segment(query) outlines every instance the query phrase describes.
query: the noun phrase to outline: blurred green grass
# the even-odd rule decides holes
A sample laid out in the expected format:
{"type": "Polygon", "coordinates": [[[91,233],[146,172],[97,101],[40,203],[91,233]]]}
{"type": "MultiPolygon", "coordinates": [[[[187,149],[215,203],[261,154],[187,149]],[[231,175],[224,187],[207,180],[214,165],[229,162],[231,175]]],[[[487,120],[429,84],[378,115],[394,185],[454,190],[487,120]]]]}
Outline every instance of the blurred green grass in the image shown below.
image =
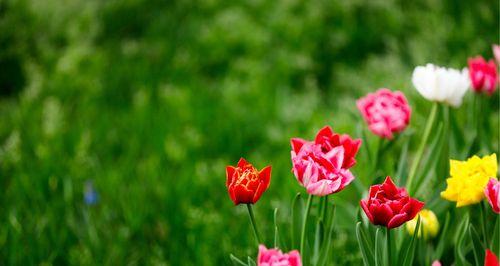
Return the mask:
{"type": "MultiPolygon", "coordinates": [[[[410,84],[413,66],[429,62],[460,68],[465,67],[467,58],[479,54],[491,57],[491,44],[498,42],[499,2],[485,1],[306,1],[147,1],[143,0],[109,1],[86,0],[72,1],[0,0],[0,118],[0,174],[3,191],[0,197],[0,258],[2,264],[25,265],[41,264],[216,265],[229,264],[228,253],[256,256],[252,236],[244,208],[232,206],[225,188],[225,164],[235,164],[242,155],[260,168],[268,164],[273,166],[272,185],[255,207],[257,218],[267,236],[272,236],[272,208],[279,207],[279,220],[286,226],[290,202],[295,193],[303,191],[291,173],[289,138],[296,136],[311,138],[323,125],[331,125],[337,131],[360,137],[362,122],[355,108],[355,98],[381,87],[404,91],[414,109],[411,126],[418,136],[411,143],[416,145],[430,105],[420,97],[410,84]],[[100,198],[96,206],[86,206],[83,201],[84,183],[92,179],[100,198]]],[[[360,264],[360,257],[355,239],[349,236],[352,214],[340,210],[334,248],[339,254],[334,264],[360,264]]],[[[347,209],[360,201],[353,185],[333,198],[347,209]]],[[[490,103],[491,136],[498,136],[498,97],[490,103]]],[[[463,107],[457,111],[458,124],[465,127],[471,92],[463,107]]],[[[357,176],[366,175],[366,159],[360,154],[355,171],[357,176]]],[[[491,147],[498,147],[498,137],[492,139],[491,147]]]]}

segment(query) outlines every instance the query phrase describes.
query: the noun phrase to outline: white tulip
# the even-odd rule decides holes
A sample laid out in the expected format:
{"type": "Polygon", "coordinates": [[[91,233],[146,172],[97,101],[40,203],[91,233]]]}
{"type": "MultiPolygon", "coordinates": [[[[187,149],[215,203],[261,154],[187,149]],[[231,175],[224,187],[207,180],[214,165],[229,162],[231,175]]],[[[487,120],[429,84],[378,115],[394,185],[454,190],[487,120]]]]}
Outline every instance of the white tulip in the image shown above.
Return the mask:
{"type": "Polygon", "coordinates": [[[412,81],[417,90],[425,99],[438,102],[443,102],[455,107],[457,107],[461,105],[463,97],[469,88],[470,83],[467,68],[465,68],[461,71],[455,69],[436,66],[432,64],[428,64],[425,66],[419,66],[415,68],[412,77],[412,81]]]}

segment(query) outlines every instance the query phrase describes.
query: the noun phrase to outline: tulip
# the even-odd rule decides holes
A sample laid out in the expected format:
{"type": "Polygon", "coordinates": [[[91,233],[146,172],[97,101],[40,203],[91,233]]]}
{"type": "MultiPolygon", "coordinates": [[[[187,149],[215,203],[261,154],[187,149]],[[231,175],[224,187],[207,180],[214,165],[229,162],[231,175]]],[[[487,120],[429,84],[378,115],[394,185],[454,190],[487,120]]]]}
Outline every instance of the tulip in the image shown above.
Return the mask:
{"type": "Polygon", "coordinates": [[[271,175],[271,166],[268,166],[259,171],[251,164],[246,161],[245,159],[241,158],[236,167],[230,166],[226,166],[226,185],[230,197],[236,206],[237,205],[242,203],[249,204],[255,204],[259,199],[265,190],[269,187],[271,175]]]}
{"type": "Polygon", "coordinates": [[[457,107],[461,105],[463,97],[469,86],[469,80],[466,68],[461,71],[455,69],[440,67],[432,64],[428,64],[425,66],[417,66],[413,72],[412,81],[418,92],[426,99],[432,101],[445,103],[455,107],[457,107]]]}
{"type": "Polygon", "coordinates": [[[360,204],[363,210],[372,224],[385,226],[389,229],[395,228],[414,218],[423,207],[424,203],[410,197],[407,192],[406,189],[397,187],[395,185],[389,176],[387,176],[383,184],[374,185],[370,187],[368,199],[361,200],[360,204]]]}
{"type": "Polygon", "coordinates": [[[418,215],[411,220],[406,223],[406,228],[410,235],[413,235],[415,231],[418,218],[419,216],[421,223],[421,227],[418,233],[418,237],[424,236],[424,238],[432,237],[436,236],[439,230],[439,224],[438,220],[436,216],[433,211],[426,209],[422,209],[418,214],[418,215]]]}
{"type": "Polygon", "coordinates": [[[441,192],[441,197],[450,201],[456,201],[456,207],[460,207],[478,203],[485,197],[485,189],[490,177],[496,176],[498,168],[496,154],[492,154],[492,155],[481,158],[474,156],[465,161],[450,160],[450,173],[451,177],[446,179],[447,187],[445,191],[441,192]]]}
{"type": "Polygon", "coordinates": [[[499,266],[500,262],[498,258],[491,250],[487,249],[486,251],[485,258],[484,266],[499,266]]]}
{"type": "Polygon", "coordinates": [[[487,184],[484,192],[486,197],[494,212],[498,214],[500,213],[500,194],[499,196],[500,190],[500,182],[495,178],[490,178],[489,182],[487,184]]]}
{"type": "Polygon", "coordinates": [[[278,249],[268,249],[263,245],[259,245],[259,251],[257,261],[257,266],[302,266],[301,256],[297,250],[293,250],[288,253],[284,253],[278,249]]]}
{"type": "Polygon", "coordinates": [[[439,262],[441,261],[436,260],[434,261],[433,262],[431,266],[440,266],[443,265],[439,262]]]}
{"type": "Polygon", "coordinates": [[[475,58],[470,58],[468,61],[469,71],[469,75],[473,90],[478,93],[483,92],[489,95],[493,94],[497,87],[498,79],[497,67],[493,59],[486,62],[484,58],[479,56],[475,58]]]}
{"type": "Polygon", "coordinates": [[[374,93],[371,93],[362,98],[357,101],[357,106],[367,124],[368,124],[369,128],[374,134],[387,139],[393,139],[393,133],[397,133],[403,131],[407,126],[409,122],[411,113],[411,109],[403,93],[398,91],[394,92],[387,89],[381,89],[374,93]]]}
{"type": "Polygon", "coordinates": [[[291,155],[293,166],[293,172],[300,184],[306,188],[309,194],[314,195],[322,196],[338,192],[345,188],[355,178],[349,170],[356,162],[355,156],[359,149],[362,140],[353,140],[347,135],[340,135],[333,132],[331,128],[327,126],[319,131],[314,141],[308,141],[297,138],[290,139],[292,148],[291,155]]]}

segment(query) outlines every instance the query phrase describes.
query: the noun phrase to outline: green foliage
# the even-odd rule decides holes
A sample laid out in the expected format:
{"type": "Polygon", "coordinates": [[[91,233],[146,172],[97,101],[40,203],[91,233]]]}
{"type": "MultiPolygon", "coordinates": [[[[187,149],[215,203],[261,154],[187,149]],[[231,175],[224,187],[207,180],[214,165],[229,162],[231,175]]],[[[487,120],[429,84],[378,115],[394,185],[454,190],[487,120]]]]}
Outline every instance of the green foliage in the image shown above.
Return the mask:
{"type": "MultiPolygon", "coordinates": [[[[242,155],[260,168],[268,164],[273,166],[271,186],[255,206],[255,215],[266,244],[271,247],[275,235],[279,234],[279,242],[297,247],[300,236],[289,236],[286,221],[295,220],[289,202],[301,189],[291,173],[289,138],[296,136],[310,138],[326,123],[337,131],[361,138],[364,133],[365,146],[375,147],[377,138],[367,131],[355,107],[355,98],[381,87],[404,91],[413,109],[411,126],[380,162],[382,171],[373,173],[370,151],[362,148],[354,171],[356,182],[330,200],[336,204],[335,218],[321,220],[321,235],[332,235],[329,261],[319,263],[358,265],[362,261],[355,235],[371,241],[372,232],[355,222],[359,199],[367,187],[383,175],[399,173],[404,174],[418,143],[430,106],[412,87],[410,77],[415,65],[429,62],[463,68],[468,57],[480,54],[491,58],[491,44],[497,41],[499,13],[497,1],[402,1],[328,1],[324,0],[240,1],[80,0],[61,3],[55,0],[0,0],[0,181],[3,189],[0,198],[0,264],[23,265],[48,264],[105,265],[222,265],[231,263],[230,252],[241,258],[255,258],[257,250],[244,206],[232,206],[225,187],[225,166],[236,163],[242,155]],[[88,206],[82,201],[86,180],[92,180],[100,198],[96,205],[88,206]],[[408,153],[399,157],[401,147],[408,147],[408,153]]],[[[471,112],[472,96],[469,92],[462,107],[451,111],[452,142],[449,156],[464,160],[474,133],[471,112]]],[[[498,96],[484,102],[484,110],[490,110],[484,121],[490,125],[484,134],[488,146],[477,153],[498,151],[498,96]]],[[[424,201],[443,189],[445,177],[430,171],[423,179],[436,191],[422,191],[424,201]]],[[[451,246],[442,247],[445,262],[455,252],[451,246]]],[[[469,238],[464,224],[460,239],[469,238]]],[[[442,222],[445,211],[437,213],[442,222]]]]}

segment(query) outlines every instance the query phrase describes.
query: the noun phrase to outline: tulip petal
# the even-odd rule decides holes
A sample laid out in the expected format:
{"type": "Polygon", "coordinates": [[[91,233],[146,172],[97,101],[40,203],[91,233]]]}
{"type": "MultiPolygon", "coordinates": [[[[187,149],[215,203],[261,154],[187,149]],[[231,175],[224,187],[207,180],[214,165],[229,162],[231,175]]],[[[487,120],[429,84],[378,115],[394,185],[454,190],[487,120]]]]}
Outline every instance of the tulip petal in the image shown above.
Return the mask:
{"type": "Polygon", "coordinates": [[[237,164],[238,167],[242,168],[248,164],[249,164],[244,158],[240,158],[240,159],[237,164]]]}
{"type": "Polygon", "coordinates": [[[315,139],[315,143],[319,144],[323,138],[330,138],[333,134],[333,132],[330,126],[325,126],[318,132],[315,139]]]}
{"type": "Polygon", "coordinates": [[[400,213],[391,218],[391,219],[387,225],[388,228],[390,229],[398,227],[407,221],[411,219],[412,218],[408,218],[408,215],[405,213],[400,213]]]}
{"type": "Polygon", "coordinates": [[[369,209],[367,204],[367,200],[362,200],[361,199],[360,204],[363,210],[367,216],[371,223],[374,223],[373,215],[371,213],[369,209]]]}
{"type": "Polygon", "coordinates": [[[236,170],[233,166],[227,166],[226,169],[226,187],[230,187],[229,186],[233,179],[234,174],[236,170]]]}
{"type": "Polygon", "coordinates": [[[259,177],[261,181],[262,182],[266,184],[266,190],[269,185],[271,176],[271,170],[272,170],[271,166],[266,166],[266,167],[262,169],[259,173],[259,177]]]}
{"type": "Polygon", "coordinates": [[[292,138],[291,141],[292,150],[296,153],[298,153],[304,144],[308,142],[307,141],[300,138],[292,138]]]}

